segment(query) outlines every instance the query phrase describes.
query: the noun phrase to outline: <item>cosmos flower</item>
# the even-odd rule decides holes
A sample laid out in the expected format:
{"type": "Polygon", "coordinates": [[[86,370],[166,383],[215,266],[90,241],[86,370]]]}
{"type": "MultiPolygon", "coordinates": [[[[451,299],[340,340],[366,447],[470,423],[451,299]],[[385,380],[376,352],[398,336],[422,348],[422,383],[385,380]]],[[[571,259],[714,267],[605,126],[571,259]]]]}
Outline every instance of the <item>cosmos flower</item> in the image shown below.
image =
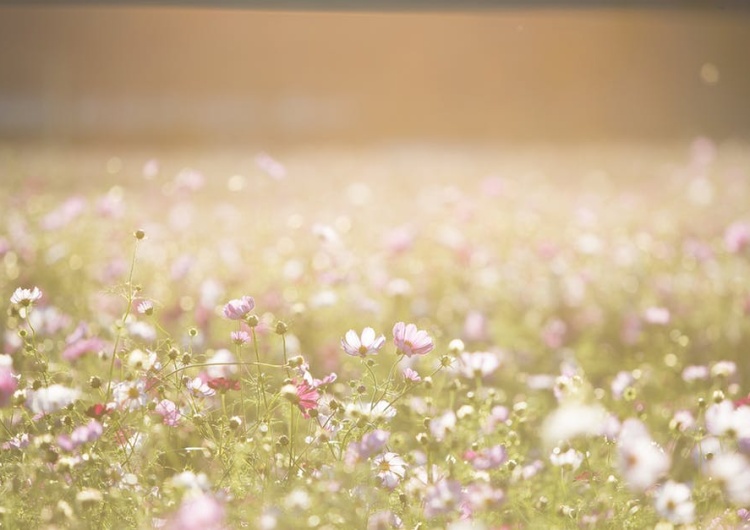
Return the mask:
{"type": "Polygon", "coordinates": [[[470,450],[465,452],[463,456],[466,461],[470,462],[475,469],[480,470],[484,470],[495,469],[504,463],[507,459],[507,449],[502,445],[497,445],[477,451],[470,450]]]}
{"type": "Polygon", "coordinates": [[[433,350],[434,346],[432,339],[426,331],[418,329],[415,324],[411,323],[407,325],[403,322],[398,322],[393,329],[394,342],[399,352],[409,357],[416,355],[424,355],[433,350]]]}
{"type": "Polygon", "coordinates": [[[637,491],[644,491],[654,485],[659,478],[668,472],[670,465],[670,458],[650,437],[644,425],[639,420],[627,419],[623,424],[617,443],[620,470],[626,482],[631,489],[637,491]]]}
{"type": "Polygon", "coordinates": [[[746,406],[740,406],[735,408],[734,404],[729,400],[725,400],[719,403],[711,405],[706,411],[705,415],[706,429],[710,434],[717,436],[727,436],[733,438],[746,438],[750,437],[750,407],[746,406]]]}
{"type": "Polygon", "coordinates": [[[129,381],[121,382],[115,385],[112,393],[114,402],[117,408],[133,411],[145,406],[148,400],[147,396],[145,392],[146,388],[146,383],[141,379],[136,381],[129,381]]]}
{"type": "Polygon", "coordinates": [[[248,343],[251,339],[251,338],[248,332],[243,330],[235,331],[231,332],[231,338],[234,343],[239,346],[248,343]]]}
{"type": "Polygon", "coordinates": [[[691,490],[687,485],[669,480],[658,491],[655,501],[655,507],[658,513],[673,524],[690,524],[694,521],[695,505],[691,499],[691,490]]]}
{"type": "Polygon", "coordinates": [[[454,365],[453,369],[460,375],[468,379],[474,380],[478,377],[485,377],[491,374],[497,370],[501,364],[499,355],[493,352],[479,351],[477,352],[464,352],[460,354],[458,358],[459,362],[454,365]]]}
{"type": "Polygon", "coordinates": [[[315,387],[311,386],[308,381],[303,380],[285,385],[281,390],[281,395],[298,406],[303,415],[306,419],[310,417],[308,410],[316,409],[320,395],[315,387]]]}
{"type": "Polygon", "coordinates": [[[246,317],[255,307],[255,302],[253,297],[249,296],[244,296],[240,299],[234,299],[229,301],[223,308],[223,315],[230,320],[240,320],[246,317]]]}
{"type": "Polygon", "coordinates": [[[389,489],[395,488],[405,476],[407,465],[405,461],[397,453],[391,452],[387,452],[375,457],[372,462],[372,467],[373,471],[377,471],[377,477],[380,479],[383,486],[389,489]]]}
{"type": "Polygon", "coordinates": [[[376,355],[385,343],[385,338],[382,334],[376,337],[374,329],[366,326],[359,337],[354,330],[349,330],[341,341],[341,346],[347,355],[364,357],[368,355],[376,355]]]}
{"type": "Polygon", "coordinates": [[[740,454],[736,453],[728,453],[726,454],[719,454],[709,461],[707,465],[707,474],[722,485],[725,492],[730,502],[742,506],[747,506],[750,502],[750,463],[747,458],[740,454]]]}
{"type": "Polygon", "coordinates": [[[186,386],[190,391],[194,397],[207,397],[215,395],[216,391],[209,386],[204,380],[198,377],[187,381],[186,386]]]}
{"type": "Polygon", "coordinates": [[[209,495],[201,494],[203,495],[186,496],[177,512],[173,516],[166,526],[167,530],[222,530],[226,528],[225,523],[225,508],[219,501],[209,495]]]}
{"type": "Polygon", "coordinates": [[[556,447],[550,455],[550,462],[555,466],[571,470],[575,470],[579,468],[584,459],[583,454],[571,448],[564,452],[556,447]]]}
{"type": "Polygon", "coordinates": [[[162,416],[164,424],[170,426],[177,426],[182,416],[179,409],[175,403],[167,399],[164,399],[157,404],[154,411],[161,416],[162,416]]]}
{"type": "Polygon", "coordinates": [[[31,289],[22,288],[18,287],[14,292],[10,299],[11,303],[26,307],[41,299],[42,295],[42,291],[38,287],[34,287],[31,289]]]}
{"type": "Polygon", "coordinates": [[[18,382],[9,367],[4,366],[0,368],[0,407],[4,407],[10,404],[12,397],[18,386],[18,382]]]}
{"type": "Polygon", "coordinates": [[[47,387],[43,387],[35,391],[29,391],[27,395],[26,405],[30,410],[36,414],[48,414],[59,410],[76,401],[80,395],[80,390],[69,388],[59,384],[54,384],[47,387]]]}

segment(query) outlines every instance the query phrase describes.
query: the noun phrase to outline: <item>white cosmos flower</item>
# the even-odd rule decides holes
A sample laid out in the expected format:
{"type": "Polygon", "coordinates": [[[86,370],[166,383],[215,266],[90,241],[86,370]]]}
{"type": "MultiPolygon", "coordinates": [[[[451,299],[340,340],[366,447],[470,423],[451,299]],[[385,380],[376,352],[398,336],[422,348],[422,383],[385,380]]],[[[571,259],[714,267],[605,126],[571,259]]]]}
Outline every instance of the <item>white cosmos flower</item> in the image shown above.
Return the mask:
{"type": "Polygon", "coordinates": [[[42,292],[37,286],[30,289],[20,288],[19,286],[14,292],[10,299],[11,303],[19,305],[27,306],[39,300],[42,296],[42,292]]]}
{"type": "Polygon", "coordinates": [[[341,341],[342,348],[348,355],[364,357],[368,355],[373,355],[378,353],[385,343],[386,340],[383,334],[376,336],[374,329],[366,326],[359,337],[354,330],[349,330],[341,341]]]}
{"type": "Polygon", "coordinates": [[[691,490],[687,485],[669,480],[660,488],[655,500],[655,508],[660,515],[674,524],[690,524],[693,522],[695,513],[695,505],[691,499],[691,490]]]}
{"type": "Polygon", "coordinates": [[[58,384],[54,384],[37,390],[28,392],[26,403],[28,408],[36,414],[46,414],[54,412],[63,408],[77,400],[80,395],[80,390],[66,387],[58,384]]]}
{"type": "Polygon", "coordinates": [[[397,453],[391,452],[387,452],[375,457],[372,462],[372,467],[373,471],[377,471],[377,476],[381,481],[384,487],[391,489],[395,488],[401,481],[404,478],[407,466],[406,462],[397,453]]]}

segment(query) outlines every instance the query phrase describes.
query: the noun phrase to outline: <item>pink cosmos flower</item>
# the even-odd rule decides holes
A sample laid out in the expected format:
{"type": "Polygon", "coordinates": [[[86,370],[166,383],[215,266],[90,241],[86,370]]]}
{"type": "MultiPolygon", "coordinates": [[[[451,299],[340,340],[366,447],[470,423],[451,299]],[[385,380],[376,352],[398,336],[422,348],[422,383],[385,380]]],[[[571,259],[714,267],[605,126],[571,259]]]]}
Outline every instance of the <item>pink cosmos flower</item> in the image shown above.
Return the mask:
{"type": "Polygon", "coordinates": [[[225,509],[223,505],[214,498],[204,494],[197,496],[186,496],[177,512],[167,525],[167,530],[221,530],[225,528],[225,509]]]}
{"type": "Polygon", "coordinates": [[[282,393],[287,395],[288,399],[297,405],[305,418],[310,418],[308,411],[317,407],[320,396],[316,388],[311,386],[307,381],[303,380],[288,386],[292,387],[287,394],[282,388],[282,393]]]}
{"type": "Polygon", "coordinates": [[[164,424],[170,426],[177,426],[182,416],[176,404],[168,399],[164,399],[157,404],[155,410],[156,413],[162,416],[164,424]]]}
{"type": "Polygon", "coordinates": [[[475,469],[480,470],[484,470],[495,469],[504,463],[507,459],[507,451],[503,445],[498,445],[476,451],[469,450],[465,452],[463,456],[466,461],[470,462],[475,469]]]}
{"type": "Polygon", "coordinates": [[[341,340],[341,347],[348,355],[364,357],[368,355],[373,355],[378,353],[385,343],[385,338],[382,334],[376,337],[374,329],[370,327],[366,327],[359,337],[354,330],[350,330],[346,333],[345,338],[341,340]]]}
{"type": "Polygon", "coordinates": [[[61,356],[66,360],[71,361],[76,360],[87,353],[97,353],[106,347],[106,343],[102,339],[95,337],[83,338],[67,345],[61,356]]]}
{"type": "Polygon", "coordinates": [[[18,382],[14,376],[10,368],[4,366],[0,368],[0,407],[6,407],[11,401],[11,399],[18,386],[18,382]]]}
{"type": "Polygon", "coordinates": [[[394,342],[399,352],[409,357],[416,355],[424,355],[433,350],[434,346],[432,339],[426,331],[418,329],[415,324],[411,323],[407,325],[403,322],[398,322],[393,329],[394,342]]]}
{"type": "Polygon", "coordinates": [[[231,320],[241,320],[253,310],[255,306],[254,298],[250,296],[244,296],[240,299],[233,299],[226,304],[223,309],[223,313],[225,317],[231,320]]]}
{"type": "Polygon", "coordinates": [[[97,420],[92,420],[86,425],[77,427],[69,436],[65,434],[59,436],[57,440],[60,447],[66,451],[72,451],[81,445],[97,440],[103,434],[103,426],[97,420]]]}
{"type": "Polygon", "coordinates": [[[418,373],[414,370],[410,368],[406,368],[403,372],[403,376],[405,380],[414,383],[418,383],[422,380],[418,373]]]}
{"type": "Polygon", "coordinates": [[[233,342],[237,345],[242,345],[249,342],[251,339],[250,335],[247,331],[241,330],[239,331],[235,331],[231,332],[231,337],[233,342]]]}
{"type": "Polygon", "coordinates": [[[361,461],[381,451],[387,443],[390,436],[390,432],[377,429],[376,430],[363,436],[361,442],[351,442],[347,448],[346,455],[346,462],[351,465],[359,461],[361,461]]]}

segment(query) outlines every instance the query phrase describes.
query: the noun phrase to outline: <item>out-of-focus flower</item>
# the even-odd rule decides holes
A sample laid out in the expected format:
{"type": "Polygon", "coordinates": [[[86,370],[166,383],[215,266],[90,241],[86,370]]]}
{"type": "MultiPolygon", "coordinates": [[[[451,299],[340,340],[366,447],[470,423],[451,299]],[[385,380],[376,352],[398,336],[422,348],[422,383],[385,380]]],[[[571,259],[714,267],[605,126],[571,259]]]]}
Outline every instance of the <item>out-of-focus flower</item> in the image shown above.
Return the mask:
{"type": "Polygon", "coordinates": [[[398,322],[393,329],[394,343],[399,351],[408,357],[416,355],[424,355],[433,350],[434,344],[430,336],[426,331],[418,329],[415,324],[411,323],[407,325],[403,322],[398,322]]]}
{"type": "Polygon", "coordinates": [[[390,436],[389,432],[377,428],[376,430],[365,435],[359,443],[355,442],[350,443],[346,452],[346,460],[348,464],[352,465],[358,461],[361,461],[381,451],[385,446],[390,436]]]}
{"type": "Polygon", "coordinates": [[[736,373],[737,369],[736,362],[723,360],[715,363],[711,368],[710,372],[712,377],[720,377],[727,378],[732,376],[736,373]]]}
{"type": "Polygon", "coordinates": [[[555,466],[571,470],[577,470],[583,462],[583,454],[571,448],[564,452],[555,447],[550,455],[550,462],[555,466]]]}
{"type": "Polygon", "coordinates": [[[737,254],[741,252],[750,245],[750,224],[738,221],[733,223],[728,226],[724,234],[724,240],[725,246],[728,252],[737,254]]]}
{"type": "Polygon", "coordinates": [[[218,377],[207,380],[207,386],[212,389],[223,393],[230,390],[234,390],[239,391],[241,387],[241,384],[239,380],[230,378],[222,377],[218,377]]]}
{"type": "Polygon", "coordinates": [[[694,521],[695,505],[691,499],[691,489],[686,485],[669,480],[660,488],[655,500],[655,507],[658,513],[673,524],[690,524],[694,521]]]}
{"type": "Polygon", "coordinates": [[[460,354],[458,358],[459,362],[453,365],[453,369],[460,375],[466,378],[474,380],[478,377],[485,377],[496,371],[500,365],[500,358],[499,354],[494,352],[479,351],[477,352],[464,352],[460,354]]]}
{"type": "Polygon", "coordinates": [[[72,432],[70,436],[66,435],[62,435],[58,437],[58,445],[63,449],[67,451],[72,451],[81,445],[97,440],[103,434],[103,426],[97,421],[93,419],[86,425],[78,427],[72,432]]]}
{"type": "Polygon", "coordinates": [[[30,410],[36,414],[49,414],[57,411],[72,403],[78,399],[80,395],[80,390],[69,388],[59,384],[55,384],[48,387],[43,387],[35,391],[29,391],[27,395],[26,405],[30,410]]]}
{"type": "Polygon", "coordinates": [[[377,476],[381,481],[383,486],[389,489],[395,488],[403,479],[405,475],[407,466],[406,462],[396,453],[392,452],[388,452],[375,457],[372,462],[372,467],[373,471],[377,471],[377,476]]]}
{"type": "Polygon", "coordinates": [[[225,523],[225,508],[219,501],[208,495],[203,494],[195,496],[186,496],[177,512],[167,524],[167,530],[222,530],[226,528],[225,523]]]}
{"type": "Polygon", "coordinates": [[[285,178],[287,174],[287,171],[284,165],[266,153],[259,153],[255,159],[257,167],[274,180],[281,180],[285,178]]]}
{"type": "Polygon", "coordinates": [[[669,471],[670,463],[670,458],[650,437],[646,428],[639,420],[629,419],[623,422],[617,444],[620,470],[628,486],[635,491],[644,491],[655,484],[657,480],[669,471]]]}
{"type": "Polygon", "coordinates": [[[374,329],[366,326],[359,337],[354,330],[349,330],[341,341],[341,346],[347,355],[364,357],[368,355],[373,355],[378,353],[385,343],[385,338],[383,334],[376,336],[374,329]]]}
{"type": "Polygon", "coordinates": [[[215,395],[216,391],[209,386],[204,380],[197,376],[196,378],[188,380],[186,386],[191,392],[193,396],[198,397],[207,397],[215,395]]]}
{"type": "Polygon", "coordinates": [[[483,313],[475,310],[469,312],[466,316],[464,324],[464,334],[465,338],[471,341],[482,341],[486,340],[488,336],[487,327],[487,320],[483,313]]]}
{"type": "Polygon", "coordinates": [[[567,326],[565,322],[557,318],[555,318],[547,323],[542,331],[542,339],[547,347],[554,349],[557,349],[563,346],[567,335],[567,326]]]}
{"type": "Polygon", "coordinates": [[[429,428],[433,438],[437,441],[442,441],[448,433],[455,431],[456,421],[456,415],[451,409],[439,416],[431,419],[429,423],[429,428]]]}
{"type": "Polygon", "coordinates": [[[615,377],[611,384],[611,388],[613,396],[616,400],[622,399],[624,391],[634,383],[635,379],[630,371],[620,371],[615,377]]]}
{"type": "Polygon", "coordinates": [[[470,462],[475,469],[480,470],[484,470],[495,469],[504,463],[508,457],[506,448],[502,445],[497,445],[477,451],[470,450],[464,453],[463,457],[466,461],[470,462]]]}
{"type": "Polygon", "coordinates": [[[164,424],[170,426],[177,426],[182,415],[176,404],[170,400],[164,399],[157,404],[154,411],[161,416],[162,416],[164,424]]]}
{"type": "Polygon", "coordinates": [[[483,527],[477,527],[471,519],[475,513],[496,508],[505,498],[504,492],[496,488],[485,482],[479,482],[469,485],[463,495],[463,500],[460,507],[462,519],[466,518],[465,522],[467,526],[455,526],[456,522],[447,528],[451,530],[469,529],[474,530],[479,530],[483,527]]]}
{"type": "Polygon", "coordinates": [[[665,308],[661,307],[648,307],[644,312],[643,317],[645,321],[651,324],[660,325],[665,325],[669,323],[671,318],[669,310],[665,308]]]}
{"type": "Polygon", "coordinates": [[[367,526],[367,530],[383,530],[398,529],[403,527],[403,521],[398,515],[390,511],[380,511],[371,515],[368,519],[367,526]]]}
{"type": "Polygon", "coordinates": [[[61,354],[64,360],[72,361],[76,360],[88,353],[97,353],[101,351],[106,347],[106,343],[101,339],[97,337],[93,337],[89,338],[83,338],[68,344],[61,354]]]}
{"type": "Polygon", "coordinates": [[[237,360],[233,354],[228,349],[221,349],[216,351],[214,355],[206,361],[207,366],[206,371],[209,379],[213,379],[222,377],[229,378],[238,371],[237,360]]]}
{"type": "Polygon", "coordinates": [[[18,382],[10,367],[2,366],[0,369],[0,408],[9,405],[13,396],[18,387],[18,382]]]}
{"type": "Polygon", "coordinates": [[[43,292],[36,286],[30,289],[20,288],[20,287],[16,289],[10,299],[11,303],[22,306],[27,307],[40,299],[41,299],[43,292]]]}
{"type": "Polygon", "coordinates": [[[230,300],[223,308],[223,315],[230,320],[240,320],[246,317],[255,307],[255,302],[253,297],[249,296],[243,296],[242,298],[230,300]]]}
{"type": "Polygon", "coordinates": [[[742,506],[747,506],[750,502],[750,463],[743,455],[736,453],[729,453],[725,454],[719,454],[709,461],[707,465],[707,475],[721,483],[727,496],[732,503],[742,506]]]}
{"type": "Polygon", "coordinates": [[[563,405],[550,414],[545,420],[542,426],[542,438],[548,448],[579,436],[595,436],[601,434],[607,418],[607,411],[599,405],[590,405],[571,403],[563,405]]]}
{"type": "Polygon", "coordinates": [[[707,366],[701,365],[692,365],[684,367],[682,374],[682,379],[686,382],[692,382],[696,380],[703,380],[708,379],[709,375],[709,370],[707,366]]]}
{"type": "Polygon", "coordinates": [[[173,486],[186,490],[191,490],[201,492],[206,492],[210,490],[210,483],[206,474],[202,472],[197,474],[188,470],[173,476],[170,480],[173,486]]]}
{"type": "Polygon", "coordinates": [[[735,408],[734,404],[729,400],[725,400],[719,403],[711,405],[706,411],[705,415],[706,429],[710,434],[717,436],[726,436],[732,438],[750,438],[750,407],[746,406],[740,406],[735,408]]]}
{"type": "Polygon", "coordinates": [[[431,518],[448,513],[457,509],[464,500],[460,483],[452,480],[440,480],[429,486],[425,497],[424,512],[425,517],[431,518]]]}
{"type": "Polygon", "coordinates": [[[418,373],[414,370],[410,368],[405,368],[403,372],[403,376],[405,380],[413,383],[417,383],[422,380],[418,373]]]}

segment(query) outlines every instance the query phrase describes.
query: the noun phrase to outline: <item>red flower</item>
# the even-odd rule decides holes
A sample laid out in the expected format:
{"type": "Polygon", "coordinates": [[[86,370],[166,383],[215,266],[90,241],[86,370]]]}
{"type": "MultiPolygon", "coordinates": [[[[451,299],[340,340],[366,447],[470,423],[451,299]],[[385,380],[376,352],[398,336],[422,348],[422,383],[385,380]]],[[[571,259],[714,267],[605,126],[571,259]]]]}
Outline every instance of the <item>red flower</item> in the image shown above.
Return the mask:
{"type": "Polygon", "coordinates": [[[92,418],[97,419],[101,417],[108,412],[104,404],[94,404],[86,410],[86,415],[92,418]]]}
{"type": "Polygon", "coordinates": [[[230,379],[223,377],[218,377],[210,380],[207,383],[208,386],[213,389],[221,392],[225,392],[229,390],[240,390],[240,384],[239,380],[234,379],[230,379]]]}

